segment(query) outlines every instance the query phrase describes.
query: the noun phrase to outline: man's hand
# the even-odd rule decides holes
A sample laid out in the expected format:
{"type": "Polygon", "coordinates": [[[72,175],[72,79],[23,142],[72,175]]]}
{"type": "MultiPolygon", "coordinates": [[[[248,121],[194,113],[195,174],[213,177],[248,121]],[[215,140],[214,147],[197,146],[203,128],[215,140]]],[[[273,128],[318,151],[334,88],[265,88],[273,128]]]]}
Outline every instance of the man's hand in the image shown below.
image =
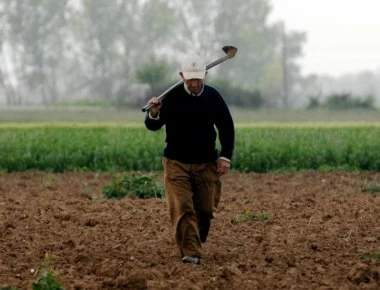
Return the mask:
{"type": "Polygon", "coordinates": [[[154,105],[150,110],[150,115],[154,118],[156,118],[159,112],[162,105],[161,101],[158,100],[157,97],[152,97],[148,102],[147,104],[150,105],[150,104],[154,105]]]}
{"type": "Polygon", "coordinates": [[[218,171],[220,175],[224,175],[224,174],[228,173],[230,167],[230,163],[225,160],[221,159],[218,159],[217,164],[218,162],[218,171]]]}

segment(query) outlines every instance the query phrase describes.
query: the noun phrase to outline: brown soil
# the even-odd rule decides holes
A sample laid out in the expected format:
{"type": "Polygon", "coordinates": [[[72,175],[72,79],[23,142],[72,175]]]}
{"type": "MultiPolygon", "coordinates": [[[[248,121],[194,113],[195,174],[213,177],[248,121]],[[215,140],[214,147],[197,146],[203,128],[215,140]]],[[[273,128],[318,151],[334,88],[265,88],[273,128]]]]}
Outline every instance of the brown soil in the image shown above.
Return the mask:
{"type": "MultiPolygon", "coordinates": [[[[223,178],[224,183],[222,200],[211,229],[208,241],[204,245],[204,254],[201,265],[182,264],[172,236],[168,212],[164,201],[157,199],[148,200],[127,198],[118,201],[100,198],[101,187],[113,181],[107,173],[72,173],[58,174],[29,172],[25,173],[0,174],[0,287],[16,287],[20,289],[29,289],[38,276],[45,261],[51,261],[61,284],[65,289],[380,289],[380,193],[374,194],[364,190],[370,181],[380,180],[380,173],[343,173],[249,174],[231,173],[223,178]],[[250,217],[260,212],[272,214],[272,219],[262,220],[250,217]]],[[[160,173],[154,178],[161,178],[160,173]]]]}

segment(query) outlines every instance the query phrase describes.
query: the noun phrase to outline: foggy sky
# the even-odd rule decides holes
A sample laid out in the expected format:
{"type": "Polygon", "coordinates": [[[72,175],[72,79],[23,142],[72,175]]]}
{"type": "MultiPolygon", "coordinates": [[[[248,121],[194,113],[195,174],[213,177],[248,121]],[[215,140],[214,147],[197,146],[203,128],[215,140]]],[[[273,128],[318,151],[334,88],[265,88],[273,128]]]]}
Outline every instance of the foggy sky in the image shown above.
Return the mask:
{"type": "Polygon", "coordinates": [[[306,31],[307,35],[307,41],[303,47],[304,55],[301,61],[303,75],[312,73],[321,74],[328,74],[334,76],[338,76],[343,74],[356,73],[363,70],[380,71],[380,39],[379,35],[380,27],[380,1],[374,0],[272,0],[273,9],[271,17],[272,20],[284,20],[287,28],[292,29],[306,31]]]}

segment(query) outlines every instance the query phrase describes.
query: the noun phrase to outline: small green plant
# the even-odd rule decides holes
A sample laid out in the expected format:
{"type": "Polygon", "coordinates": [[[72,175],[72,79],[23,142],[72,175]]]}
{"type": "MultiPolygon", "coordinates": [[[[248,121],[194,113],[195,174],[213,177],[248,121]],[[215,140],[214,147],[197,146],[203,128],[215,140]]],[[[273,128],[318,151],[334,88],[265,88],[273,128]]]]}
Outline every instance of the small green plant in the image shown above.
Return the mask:
{"type": "Polygon", "coordinates": [[[366,261],[370,260],[370,255],[368,254],[364,254],[360,255],[360,260],[362,261],[366,261]]]}
{"type": "Polygon", "coordinates": [[[44,175],[43,174],[42,181],[45,185],[49,185],[56,184],[61,182],[61,179],[56,175],[52,173],[48,173],[44,175]]]}
{"type": "Polygon", "coordinates": [[[44,271],[40,276],[34,283],[33,281],[32,290],[63,290],[63,288],[59,283],[55,281],[55,277],[53,273],[52,272],[44,271]]]}
{"type": "Polygon", "coordinates": [[[157,184],[150,178],[146,176],[137,177],[137,176],[132,175],[123,177],[112,182],[112,184],[104,186],[102,192],[105,197],[111,199],[119,199],[125,197],[125,196],[143,198],[162,198],[164,195],[164,190],[163,186],[157,184]]]}
{"type": "Polygon", "coordinates": [[[376,183],[378,182],[372,181],[368,183],[367,188],[369,192],[373,194],[376,193],[380,193],[380,184],[376,183]]]}
{"type": "Polygon", "coordinates": [[[81,194],[91,200],[92,199],[93,189],[91,186],[86,183],[84,183],[84,188],[83,186],[81,194]]]}
{"type": "Polygon", "coordinates": [[[361,261],[367,261],[380,262],[380,252],[377,252],[373,253],[366,253],[361,255],[360,258],[361,261]]]}
{"type": "Polygon", "coordinates": [[[268,220],[272,218],[272,216],[271,214],[264,211],[260,211],[255,213],[250,210],[246,210],[243,214],[239,215],[236,216],[231,218],[231,223],[233,224],[237,224],[248,221],[249,220],[260,220],[258,221],[268,220]]]}
{"type": "Polygon", "coordinates": [[[243,216],[245,220],[249,220],[254,218],[254,213],[251,211],[250,210],[246,210],[243,215],[243,216]]]}
{"type": "Polygon", "coordinates": [[[264,211],[260,212],[257,212],[255,216],[256,219],[261,221],[264,220],[268,220],[272,218],[272,215],[271,214],[264,211]]]}
{"type": "Polygon", "coordinates": [[[59,284],[53,271],[53,265],[56,258],[55,256],[49,255],[47,252],[45,255],[43,264],[41,268],[38,272],[39,274],[37,279],[33,282],[32,286],[32,290],[63,290],[64,288],[59,284]]]}
{"type": "Polygon", "coordinates": [[[360,187],[362,192],[367,192],[373,195],[379,194],[380,192],[380,184],[376,182],[378,181],[372,180],[364,180],[363,182],[362,180],[360,187]]]}

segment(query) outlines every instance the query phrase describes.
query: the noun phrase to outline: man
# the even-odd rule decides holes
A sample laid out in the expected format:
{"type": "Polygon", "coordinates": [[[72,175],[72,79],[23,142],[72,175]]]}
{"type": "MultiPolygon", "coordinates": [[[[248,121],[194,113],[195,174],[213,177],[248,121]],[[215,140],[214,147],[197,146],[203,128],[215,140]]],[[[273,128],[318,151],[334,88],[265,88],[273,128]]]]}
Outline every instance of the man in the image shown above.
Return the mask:
{"type": "Polygon", "coordinates": [[[192,54],[184,58],[180,75],[184,83],[169,92],[165,99],[160,103],[155,96],[147,104],[155,104],[146,115],[145,124],[148,129],[154,131],[166,126],[166,141],[167,145],[164,151],[164,181],[165,191],[176,242],[178,246],[184,263],[200,264],[202,249],[201,243],[205,242],[208,235],[214,211],[219,203],[221,192],[221,185],[220,176],[226,174],[229,170],[235,142],[234,124],[229,109],[219,92],[212,87],[205,84],[206,67],[200,56],[192,54]],[[214,127],[217,127],[221,150],[219,156],[216,148],[216,140],[217,134],[214,127]]]}

